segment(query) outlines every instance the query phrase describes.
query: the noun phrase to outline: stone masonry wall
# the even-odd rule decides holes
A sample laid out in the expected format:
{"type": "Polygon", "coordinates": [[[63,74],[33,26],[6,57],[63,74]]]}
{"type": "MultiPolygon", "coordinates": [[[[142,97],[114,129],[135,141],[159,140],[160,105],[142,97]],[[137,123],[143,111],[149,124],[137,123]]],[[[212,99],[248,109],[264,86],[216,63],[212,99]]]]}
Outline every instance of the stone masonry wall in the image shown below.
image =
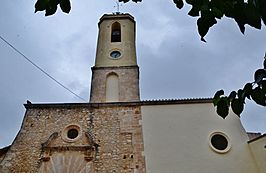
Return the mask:
{"type": "Polygon", "coordinates": [[[138,101],[140,100],[139,87],[139,71],[138,66],[132,66],[130,67],[104,67],[92,68],[92,72],[93,72],[92,76],[91,89],[90,98],[90,102],[98,103],[102,102],[106,102],[106,79],[109,73],[115,73],[118,75],[119,81],[119,101],[125,102],[134,101],[138,101]]]}
{"type": "Polygon", "coordinates": [[[93,133],[95,136],[96,142],[100,145],[99,149],[99,153],[95,161],[96,172],[103,173],[123,173],[144,173],[145,171],[144,157],[142,155],[142,151],[144,151],[144,146],[143,142],[142,129],[141,124],[140,126],[141,114],[140,107],[118,107],[114,108],[110,107],[106,107],[105,109],[95,109],[91,114],[92,120],[94,125],[93,129],[93,133]]]}
{"type": "Polygon", "coordinates": [[[142,128],[140,124],[141,118],[141,111],[139,106],[124,106],[114,105],[93,107],[89,104],[83,106],[71,105],[73,106],[30,105],[26,112],[22,126],[18,135],[0,165],[0,172],[17,173],[50,173],[70,171],[72,173],[80,172],[97,173],[145,173],[145,162],[142,153],[144,149],[142,132],[142,128]],[[78,129],[79,135],[74,139],[66,139],[67,133],[72,126],[78,129]],[[79,167],[79,170],[73,168],[79,167]]]}

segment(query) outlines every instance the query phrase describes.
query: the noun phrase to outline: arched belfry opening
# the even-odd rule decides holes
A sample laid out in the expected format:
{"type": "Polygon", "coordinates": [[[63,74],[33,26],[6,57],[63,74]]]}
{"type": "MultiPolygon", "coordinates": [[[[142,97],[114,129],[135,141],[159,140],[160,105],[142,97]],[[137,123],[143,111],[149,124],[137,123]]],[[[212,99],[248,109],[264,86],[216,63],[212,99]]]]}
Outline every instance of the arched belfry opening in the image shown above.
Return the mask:
{"type": "Polygon", "coordinates": [[[112,102],[119,101],[119,78],[117,74],[113,72],[109,74],[108,73],[106,80],[106,102],[112,102]]]}
{"type": "Polygon", "coordinates": [[[114,24],[113,22],[111,29],[112,29],[111,34],[111,42],[121,42],[121,27],[120,23],[116,22],[114,24]]]}

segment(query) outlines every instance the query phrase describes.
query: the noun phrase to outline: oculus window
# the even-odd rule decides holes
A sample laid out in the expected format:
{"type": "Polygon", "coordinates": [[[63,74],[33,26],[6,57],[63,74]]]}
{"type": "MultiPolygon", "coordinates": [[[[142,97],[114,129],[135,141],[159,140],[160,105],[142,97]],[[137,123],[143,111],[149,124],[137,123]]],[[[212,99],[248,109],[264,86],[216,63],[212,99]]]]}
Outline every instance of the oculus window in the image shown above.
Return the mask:
{"type": "Polygon", "coordinates": [[[71,139],[76,139],[74,138],[78,137],[78,133],[79,133],[77,129],[73,128],[71,129],[69,129],[67,133],[67,137],[71,139]]]}
{"type": "Polygon", "coordinates": [[[225,153],[229,151],[231,147],[231,145],[229,139],[224,133],[220,132],[215,132],[210,135],[210,139],[209,144],[211,148],[215,151],[219,153],[225,153]]]}
{"type": "Polygon", "coordinates": [[[71,124],[67,126],[66,126],[62,132],[62,139],[66,142],[74,142],[78,140],[81,136],[81,127],[79,125],[75,124],[71,124]]]}
{"type": "Polygon", "coordinates": [[[120,58],[121,54],[119,51],[112,51],[110,54],[110,55],[113,59],[117,59],[120,58]]]}

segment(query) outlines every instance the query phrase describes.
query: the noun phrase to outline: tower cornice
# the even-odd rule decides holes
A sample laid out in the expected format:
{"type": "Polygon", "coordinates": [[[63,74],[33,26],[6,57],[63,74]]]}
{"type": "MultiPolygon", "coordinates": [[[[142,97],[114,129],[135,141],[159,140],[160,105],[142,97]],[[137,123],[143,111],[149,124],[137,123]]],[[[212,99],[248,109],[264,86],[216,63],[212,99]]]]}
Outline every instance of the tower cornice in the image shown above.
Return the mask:
{"type": "Polygon", "coordinates": [[[132,21],[134,24],[135,22],[134,17],[128,13],[116,13],[112,14],[105,14],[99,19],[98,26],[100,26],[100,24],[101,24],[103,20],[107,20],[122,19],[128,19],[132,21]]]}
{"type": "Polygon", "coordinates": [[[117,66],[103,67],[97,67],[95,66],[91,67],[91,70],[106,69],[130,69],[135,68],[139,69],[139,66],[138,65],[134,65],[132,66],[117,66]]]}

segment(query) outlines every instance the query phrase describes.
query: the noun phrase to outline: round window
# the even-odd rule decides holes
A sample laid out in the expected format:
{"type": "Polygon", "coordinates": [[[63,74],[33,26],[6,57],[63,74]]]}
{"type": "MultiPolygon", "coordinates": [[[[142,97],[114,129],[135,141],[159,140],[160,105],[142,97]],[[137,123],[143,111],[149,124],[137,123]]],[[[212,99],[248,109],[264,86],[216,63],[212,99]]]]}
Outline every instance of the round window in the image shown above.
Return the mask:
{"type": "Polygon", "coordinates": [[[78,140],[81,136],[81,130],[80,126],[75,124],[71,124],[71,125],[66,126],[62,132],[62,139],[67,142],[74,142],[78,140]]]}
{"type": "Polygon", "coordinates": [[[230,147],[231,147],[227,136],[224,134],[220,132],[217,132],[213,133],[210,137],[210,145],[213,150],[220,153],[224,153],[228,151],[229,151],[230,147]]]}
{"type": "Polygon", "coordinates": [[[115,59],[119,58],[121,55],[122,54],[118,51],[112,51],[110,54],[111,57],[115,59]]]}
{"type": "Polygon", "coordinates": [[[78,130],[73,128],[73,129],[68,130],[67,135],[67,137],[71,139],[75,139],[78,135],[79,131],[78,133],[78,130]]]}

